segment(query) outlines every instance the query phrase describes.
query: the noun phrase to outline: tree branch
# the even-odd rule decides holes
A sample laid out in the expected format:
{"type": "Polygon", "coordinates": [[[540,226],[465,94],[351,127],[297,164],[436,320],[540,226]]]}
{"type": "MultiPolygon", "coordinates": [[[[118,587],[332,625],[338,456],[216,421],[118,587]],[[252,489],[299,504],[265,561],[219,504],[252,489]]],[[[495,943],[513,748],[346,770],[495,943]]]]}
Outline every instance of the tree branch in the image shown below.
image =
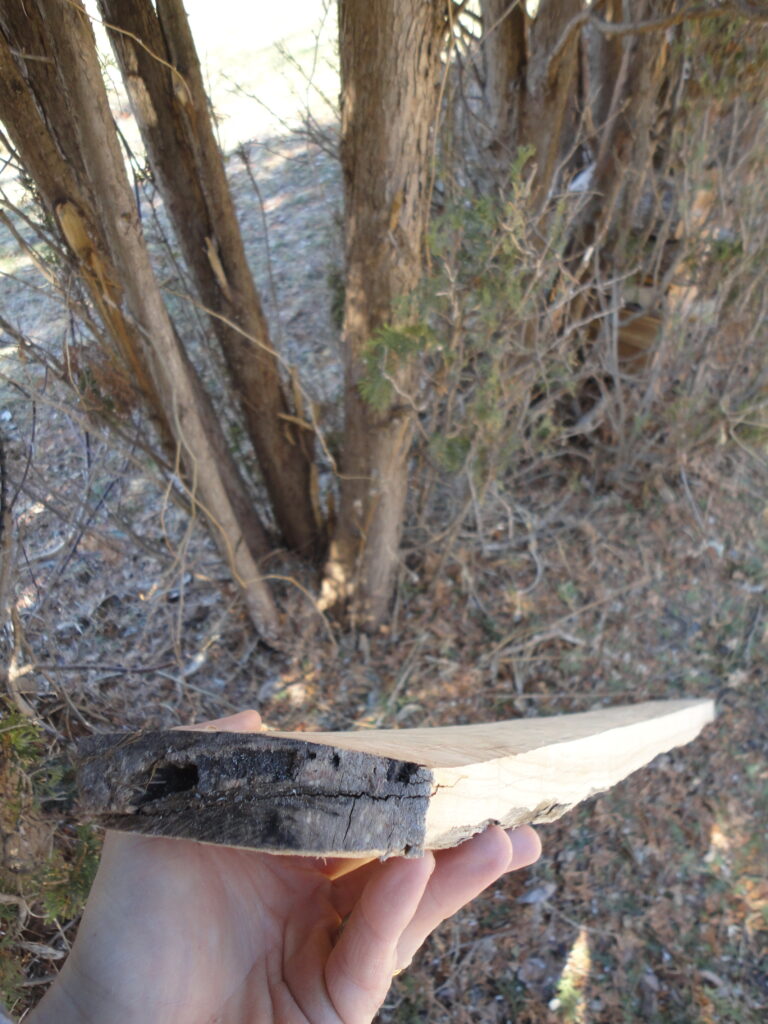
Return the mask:
{"type": "Polygon", "coordinates": [[[729,0],[729,2],[713,7],[700,5],[688,7],[666,17],[634,23],[611,23],[591,15],[587,20],[605,35],[614,37],[622,35],[646,33],[673,27],[687,20],[697,20],[725,14],[738,14],[751,20],[768,21],[768,9],[760,9],[745,0],[729,0]]]}
{"type": "Polygon", "coordinates": [[[637,22],[609,22],[599,17],[594,13],[597,3],[592,4],[573,18],[565,27],[549,58],[547,69],[547,78],[551,81],[557,71],[562,55],[574,34],[589,23],[606,36],[615,37],[659,31],[675,26],[689,20],[698,20],[726,14],[736,14],[754,21],[768,21],[768,9],[749,0],[729,0],[716,6],[692,5],[666,17],[637,22]]]}

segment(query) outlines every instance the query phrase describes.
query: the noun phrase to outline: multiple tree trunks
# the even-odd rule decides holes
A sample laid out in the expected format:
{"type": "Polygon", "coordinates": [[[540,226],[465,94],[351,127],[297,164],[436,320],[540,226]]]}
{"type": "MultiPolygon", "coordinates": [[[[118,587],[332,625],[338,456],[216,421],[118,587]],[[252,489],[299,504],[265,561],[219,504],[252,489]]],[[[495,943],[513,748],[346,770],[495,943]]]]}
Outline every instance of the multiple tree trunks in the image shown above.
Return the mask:
{"type": "Polygon", "coordinates": [[[311,500],[312,430],[298,426],[300,410],[290,408],[281,383],[278,361],[247,260],[221,154],[213,132],[200,64],[181,0],[159,0],[156,7],[148,0],[98,0],[147,151],[154,176],[166,204],[201,301],[211,314],[211,327],[220,344],[264,478],[276,520],[288,546],[308,556],[319,554],[322,528],[311,500]]]}
{"type": "Polygon", "coordinates": [[[270,545],[251,503],[219,421],[169,317],[150,262],[134,198],[116,137],[89,19],[78,0],[10,0],[0,13],[0,73],[11,88],[0,95],[0,115],[78,262],[98,307],[107,309],[106,324],[125,328],[126,359],[147,374],[143,386],[177,452],[191,502],[208,518],[214,536],[243,595],[252,620],[267,641],[278,641],[279,627],[277,612],[258,564],[270,545]]]}
{"type": "Polygon", "coordinates": [[[308,734],[270,732],[249,734],[203,731],[175,731],[93,736],[82,742],[78,757],[81,815],[107,828],[282,853],[358,857],[409,855],[456,845],[495,822],[505,827],[553,821],[590,796],[609,788],[662,753],[694,739],[715,714],[712,700],[653,701],[564,716],[455,727],[308,734]]]}
{"type": "MultiPolygon", "coordinates": [[[[540,0],[534,17],[523,4],[481,0],[489,138],[502,184],[518,147],[531,146],[529,212],[544,252],[561,209],[549,201],[588,169],[587,198],[567,230],[563,278],[575,298],[546,313],[548,330],[593,319],[610,359],[616,334],[616,378],[650,364],[663,332],[669,271],[662,272],[664,246],[677,235],[661,185],[674,169],[668,140],[682,113],[686,79],[682,50],[672,34],[685,18],[709,17],[725,10],[716,4],[678,8],[668,0],[644,0],[632,9],[617,0],[586,6],[579,0],[540,0]],[[619,284],[651,268],[649,296],[639,308],[624,302],[619,284]]],[[[375,409],[361,397],[368,345],[382,326],[408,322],[407,301],[422,276],[431,187],[436,168],[441,76],[450,72],[443,48],[450,22],[463,7],[438,0],[338,0],[341,83],[341,158],[344,180],[346,282],[343,337],[345,352],[345,429],[338,518],[330,542],[320,607],[347,610],[352,625],[375,629],[385,616],[395,581],[408,489],[409,455],[415,421],[419,355],[404,357],[387,369],[392,397],[387,407],[375,409]]],[[[115,360],[141,394],[195,505],[203,511],[257,627],[266,639],[279,642],[280,619],[259,568],[271,546],[213,407],[165,309],[150,260],[112,121],[92,33],[82,0],[9,0],[0,6],[0,117],[72,253],[72,258],[112,340],[115,360]]],[[[278,362],[246,262],[223,166],[214,138],[199,65],[181,0],[99,0],[157,179],[204,306],[211,315],[261,466],[276,521],[288,545],[316,559],[327,540],[316,496],[311,430],[281,384],[278,362]]],[[[741,3],[740,17],[762,18],[741,3]]]]}
{"type": "MultiPolygon", "coordinates": [[[[552,198],[564,195],[580,176],[583,203],[568,228],[569,242],[564,251],[573,301],[559,310],[558,321],[584,322],[590,346],[596,341],[616,386],[622,375],[636,375],[650,367],[663,339],[668,306],[664,299],[676,261],[668,258],[674,225],[674,205],[666,179],[674,175],[671,142],[673,122],[680,120],[686,78],[680,43],[684,13],[668,0],[642,0],[630,8],[618,0],[590,6],[578,0],[542,0],[530,14],[524,4],[508,4],[501,0],[480,0],[483,18],[484,84],[491,150],[498,154],[502,185],[518,147],[530,147],[531,217],[535,217],[542,246],[549,244],[552,224],[562,213],[552,198]],[[645,300],[638,306],[628,295],[639,268],[651,278],[645,300]],[[633,23],[646,27],[633,31],[633,23]]],[[[688,8],[690,18],[714,15],[717,8],[688,8]]],[[[678,173],[677,189],[685,180],[678,173]]]]}
{"type": "Polygon", "coordinates": [[[18,150],[25,167],[34,180],[50,216],[57,220],[90,297],[102,317],[123,368],[131,373],[132,383],[144,400],[166,450],[172,458],[175,446],[169,422],[151,376],[148,352],[137,326],[122,311],[122,292],[76,139],[73,110],[62,102],[64,93],[51,72],[52,61],[44,60],[17,63],[16,55],[36,42],[36,53],[46,54],[51,44],[42,22],[37,22],[35,8],[23,12],[22,5],[8,4],[0,33],[0,117],[18,150]]]}

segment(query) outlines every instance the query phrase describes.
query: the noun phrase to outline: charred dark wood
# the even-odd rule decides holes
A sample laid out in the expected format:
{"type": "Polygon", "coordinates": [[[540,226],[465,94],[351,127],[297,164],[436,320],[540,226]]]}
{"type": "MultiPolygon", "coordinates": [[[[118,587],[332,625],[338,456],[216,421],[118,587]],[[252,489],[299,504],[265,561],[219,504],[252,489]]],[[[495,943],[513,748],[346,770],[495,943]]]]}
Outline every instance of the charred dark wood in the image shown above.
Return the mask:
{"type": "Polygon", "coordinates": [[[171,731],[93,736],[81,744],[79,774],[82,813],[104,827],[265,850],[321,854],[382,852],[406,854],[422,852],[432,772],[414,763],[292,739],[270,737],[269,733],[253,734],[171,731]]]}

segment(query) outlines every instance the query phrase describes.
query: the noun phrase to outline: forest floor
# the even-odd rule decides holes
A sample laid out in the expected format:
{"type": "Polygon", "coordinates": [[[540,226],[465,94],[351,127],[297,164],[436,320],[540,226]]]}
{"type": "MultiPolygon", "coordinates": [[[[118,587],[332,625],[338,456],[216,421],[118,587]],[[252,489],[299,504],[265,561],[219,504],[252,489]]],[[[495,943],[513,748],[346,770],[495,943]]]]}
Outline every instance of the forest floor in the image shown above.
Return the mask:
{"type": "MultiPolygon", "coordinates": [[[[342,632],[314,612],[304,589],[310,578],[282,584],[282,606],[295,622],[297,641],[280,655],[258,643],[206,533],[176,508],[140,450],[112,439],[42,366],[21,358],[15,341],[0,338],[0,409],[17,541],[12,623],[5,637],[14,670],[0,730],[0,743],[24,727],[25,709],[41,724],[45,742],[60,746],[93,730],[178,725],[253,706],[275,727],[305,730],[455,724],[562,713],[663,697],[718,696],[719,718],[696,743],[664,757],[540,832],[545,850],[540,863],[499,883],[433,934],[409,970],[395,980],[380,1019],[387,1024],[588,1024],[758,1024],[768,1016],[768,697],[765,662],[768,627],[768,478],[765,448],[749,450],[730,441],[694,449],[679,465],[649,465],[643,476],[609,482],[564,460],[511,472],[471,508],[451,544],[414,521],[406,529],[395,610],[389,626],[373,637],[342,632]]],[[[252,176],[235,153],[228,165],[249,253],[278,340],[317,405],[331,447],[339,427],[340,349],[332,312],[339,253],[340,180],[336,162],[314,144],[289,136],[247,144],[252,176]]],[[[67,951],[77,923],[63,911],[45,920],[37,903],[18,928],[25,908],[0,896],[0,984],[12,1013],[36,1003],[67,951]],[[10,955],[21,973],[14,975],[1,954],[10,955]]],[[[45,351],[61,356],[74,337],[67,310],[40,288],[38,271],[4,231],[0,237],[2,313],[45,351]]],[[[3,814],[3,878],[34,878],[48,851],[36,819],[13,837],[3,814]]],[[[61,846],[77,851],[71,816],[50,810],[61,846]]],[[[0,781],[7,787],[18,748],[5,743],[0,781]]],[[[270,571],[290,578],[296,567],[281,558],[270,571]]],[[[441,492],[449,503],[459,483],[446,479],[441,492]]]]}

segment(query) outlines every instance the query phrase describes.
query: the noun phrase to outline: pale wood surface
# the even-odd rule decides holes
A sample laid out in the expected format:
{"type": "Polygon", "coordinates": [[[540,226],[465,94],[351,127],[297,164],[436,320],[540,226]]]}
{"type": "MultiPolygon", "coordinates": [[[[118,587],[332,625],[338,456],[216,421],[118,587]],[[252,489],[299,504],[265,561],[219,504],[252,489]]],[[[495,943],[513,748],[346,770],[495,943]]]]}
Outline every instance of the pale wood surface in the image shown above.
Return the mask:
{"type": "Polygon", "coordinates": [[[711,700],[675,700],[601,709],[581,714],[429,729],[361,731],[352,733],[288,733],[154,732],[92,737],[83,744],[79,776],[82,814],[107,827],[280,852],[349,856],[407,854],[453,846],[495,821],[506,826],[555,820],[580,801],[610,787],[660,754],[693,739],[715,715],[711,700]]]}
{"type": "Polygon", "coordinates": [[[616,729],[631,729],[632,742],[641,735],[653,744],[653,737],[668,731],[673,736],[679,728],[684,733],[689,726],[696,730],[690,739],[713,717],[714,708],[712,700],[679,699],[654,701],[604,708],[587,712],[536,718],[524,718],[492,723],[409,729],[361,730],[350,732],[284,732],[269,730],[269,736],[309,740],[339,748],[415,761],[428,767],[457,767],[525,753],[541,748],[610,733],[616,729]]]}

